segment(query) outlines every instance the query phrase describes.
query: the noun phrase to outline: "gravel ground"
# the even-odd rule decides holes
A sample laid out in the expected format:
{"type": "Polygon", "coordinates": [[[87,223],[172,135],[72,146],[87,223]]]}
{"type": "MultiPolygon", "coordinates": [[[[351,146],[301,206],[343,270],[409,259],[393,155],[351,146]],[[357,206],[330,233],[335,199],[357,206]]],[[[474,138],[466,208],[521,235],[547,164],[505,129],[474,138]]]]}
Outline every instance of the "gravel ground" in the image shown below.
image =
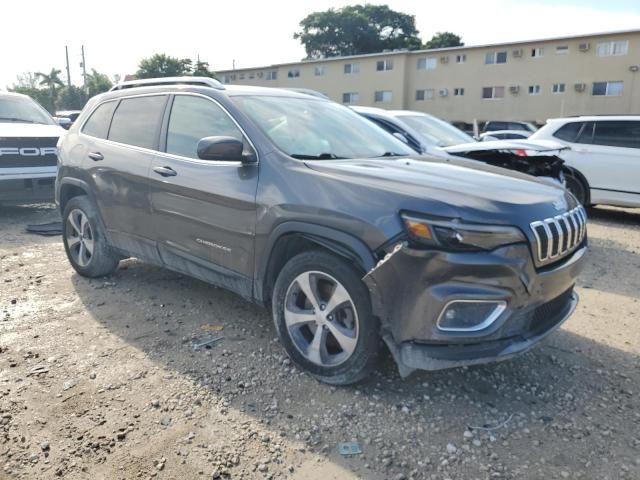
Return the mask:
{"type": "Polygon", "coordinates": [[[390,359],[368,382],[349,388],[330,388],[293,368],[277,341],[270,314],[234,295],[201,282],[132,260],[124,261],[117,273],[107,279],[89,280],[76,275],[66,260],[59,237],[42,237],[24,233],[25,224],[55,220],[57,214],[50,205],[0,209],[0,478],[183,479],[239,478],[252,479],[497,479],[640,479],[640,310],[640,211],[597,209],[590,211],[591,250],[588,265],[577,286],[582,300],[575,315],[540,347],[522,357],[500,364],[431,373],[421,372],[401,380],[390,359]],[[337,442],[356,440],[364,453],[347,459],[336,452],[337,442]],[[212,347],[193,350],[193,342],[219,335],[226,337],[212,347]]]}

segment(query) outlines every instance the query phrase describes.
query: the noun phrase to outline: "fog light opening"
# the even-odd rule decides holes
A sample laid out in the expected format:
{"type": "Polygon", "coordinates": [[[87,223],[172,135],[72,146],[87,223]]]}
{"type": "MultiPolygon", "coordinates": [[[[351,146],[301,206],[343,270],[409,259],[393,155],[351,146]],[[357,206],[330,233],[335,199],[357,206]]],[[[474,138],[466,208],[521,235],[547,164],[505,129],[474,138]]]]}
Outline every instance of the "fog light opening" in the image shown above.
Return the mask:
{"type": "Polygon", "coordinates": [[[482,330],[488,327],[497,320],[506,308],[506,301],[466,300],[454,300],[447,304],[440,315],[437,324],[438,329],[442,331],[455,332],[473,332],[482,330]]]}

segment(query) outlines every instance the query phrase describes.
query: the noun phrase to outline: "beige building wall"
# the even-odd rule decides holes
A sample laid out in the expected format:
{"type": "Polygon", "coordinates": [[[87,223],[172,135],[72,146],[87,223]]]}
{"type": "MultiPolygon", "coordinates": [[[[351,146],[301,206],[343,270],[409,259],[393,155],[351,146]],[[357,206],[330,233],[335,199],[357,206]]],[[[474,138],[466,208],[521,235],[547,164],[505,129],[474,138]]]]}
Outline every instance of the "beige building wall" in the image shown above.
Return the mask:
{"type": "Polygon", "coordinates": [[[345,93],[358,93],[357,104],[390,109],[409,109],[427,112],[450,121],[525,120],[542,123],[549,117],[585,114],[609,114],[640,113],[640,30],[635,31],[502,44],[407,52],[403,51],[308,61],[257,68],[217,72],[225,83],[279,87],[309,88],[323,93],[338,102],[343,103],[345,93]],[[592,95],[594,82],[621,82],[623,91],[620,96],[592,95]],[[600,43],[627,42],[626,55],[598,55],[600,43]],[[483,87],[504,87],[504,98],[484,99],[483,87]],[[506,51],[506,63],[486,64],[486,55],[506,51]],[[394,64],[390,70],[378,71],[376,67],[378,61],[390,61],[394,64]],[[345,74],[345,64],[358,64],[359,73],[345,74]],[[376,102],[375,92],[392,92],[389,100],[384,93],[385,102],[376,102]],[[564,84],[564,92],[553,93],[554,84],[564,84]],[[424,89],[424,100],[418,100],[415,93],[424,89]],[[299,70],[299,76],[290,77],[288,72],[299,70]],[[276,72],[276,79],[269,79],[269,72],[276,72]],[[464,56],[464,62],[458,62],[458,56],[464,56]],[[534,94],[529,94],[529,86],[534,88],[534,94]],[[536,48],[536,56],[531,55],[536,48]]]}

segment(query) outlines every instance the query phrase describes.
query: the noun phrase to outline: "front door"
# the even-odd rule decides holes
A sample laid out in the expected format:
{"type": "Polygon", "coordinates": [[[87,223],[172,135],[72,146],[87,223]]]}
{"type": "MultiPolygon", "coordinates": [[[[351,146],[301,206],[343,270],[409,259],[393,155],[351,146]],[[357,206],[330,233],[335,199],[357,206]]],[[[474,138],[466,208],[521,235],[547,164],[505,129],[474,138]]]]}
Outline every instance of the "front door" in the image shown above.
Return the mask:
{"type": "Polygon", "coordinates": [[[211,98],[192,94],[176,94],[173,98],[166,127],[165,151],[154,158],[149,176],[150,197],[155,236],[162,259],[167,266],[233,290],[249,298],[252,290],[254,242],[256,215],[256,194],[258,178],[258,164],[244,164],[238,161],[208,161],[199,159],[196,152],[199,139],[211,136],[230,136],[243,141],[248,149],[252,148],[240,129],[227,112],[211,98]]]}

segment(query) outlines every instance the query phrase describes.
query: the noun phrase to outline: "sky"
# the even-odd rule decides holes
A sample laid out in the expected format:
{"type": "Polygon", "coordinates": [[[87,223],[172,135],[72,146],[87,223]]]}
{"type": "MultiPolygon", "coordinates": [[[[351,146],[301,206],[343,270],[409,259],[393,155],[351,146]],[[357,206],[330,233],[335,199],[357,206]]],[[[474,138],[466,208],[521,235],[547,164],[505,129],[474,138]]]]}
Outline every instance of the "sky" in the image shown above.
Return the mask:
{"type": "MultiPolygon", "coordinates": [[[[61,70],[65,79],[65,46],[69,47],[72,83],[81,84],[81,45],[85,47],[86,65],[110,76],[134,73],[140,59],[156,53],[164,53],[181,58],[198,56],[216,70],[231,69],[235,60],[236,68],[259,66],[301,60],[305,55],[304,49],[293,36],[301,19],[311,12],[367,1],[315,0],[251,0],[213,1],[181,0],[177,2],[121,0],[67,0],[60,2],[45,0],[29,0],[20,2],[3,2],[0,35],[0,88],[13,85],[17,75],[30,71],[49,71],[54,67],[61,70]]],[[[370,0],[374,4],[388,4],[392,9],[415,15],[418,31],[425,42],[437,31],[451,31],[461,36],[467,45],[516,41],[558,36],[640,28],[640,1],[636,0],[466,0],[389,0],[385,2],[370,0]]]]}

